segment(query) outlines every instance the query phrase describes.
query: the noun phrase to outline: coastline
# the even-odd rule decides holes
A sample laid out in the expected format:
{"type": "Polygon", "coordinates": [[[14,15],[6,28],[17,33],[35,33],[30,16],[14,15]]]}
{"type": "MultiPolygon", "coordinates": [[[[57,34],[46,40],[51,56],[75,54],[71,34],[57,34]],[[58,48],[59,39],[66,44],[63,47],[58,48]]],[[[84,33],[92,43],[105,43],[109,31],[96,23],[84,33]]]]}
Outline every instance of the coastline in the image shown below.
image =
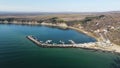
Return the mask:
{"type": "MultiPolygon", "coordinates": [[[[39,23],[33,24],[35,23],[31,24],[28,24],[30,23],[26,24],[21,23],[19,24],[19,23],[15,25],[36,25],[48,26],[59,27],[57,28],[68,29],[66,28],[70,29],[77,30],[75,31],[81,32],[96,39],[98,41],[96,42],[101,42],[94,45],[93,46],[85,47],[81,47],[82,49],[86,49],[90,50],[88,49],[93,50],[99,51],[100,50],[104,52],[104,51],[107,52],[116,53],[120,53],[120,46],[119,46],[115,44],[111,43],[113,45],[111,46],[106,46],[104,47],[103,45],[99,44],[101,43],[105,44],[104,43],[100,41],[101,40],[93,35],[92,34],[92,33],[87,32],[81,29],[69,26],[68,26],[61,24],[62,25],[56,24],[49,24],[47,23],[43,24],[39,23]]],[[[15,24],[16,23],[9,23],[11,24],[15,24]]],[[[6,24],[6,23],[0,23],[2,24],[6,24]]],[[[9,24],[8,22],[7,25],[8,24],[9,24]]]]}
{"type": "Polygon", "coordinates": [[[82,29],[77,28],[69,26],[68,25],[68,29],[72,29],[77,31],[80,32],[81,32],[87,35],[96,39],[96,41],[97,41],[101,40],[93,35],[93,34],[82,29]]]}
{"type": "MultiPolygon", "coordinates": [[[[75,31],[81,32],[96,39],[98,41],[96,42],[100,42],[99,43],[91,47],[92,46],[85,48],[83,46],[83,49],[89,49],[98,50],[110,52],[115,53],[120,53],[120,46],[113,43],[107,44],[111,46],[105,46],[104,47],[104,43],[106,45],[106,43],[101,41],[101,39],[97,37],[96,37],[91,33],[78,28],[73,27],[69,26],[65,27],[67,26],[63,27],[65,26],[54,25],[56,24],[52,25],[53,24],[50,25],[46,23],[46,24],[43,25],[46,26],[51,26],[64,28],[68,29],[66,28],[70,29],[77,30],[75,31]],[[102,43],[103,45],[101,45],[102,43]]],[[[42,25],[42,24],[41,23],[41,25],[42,25]]]]}

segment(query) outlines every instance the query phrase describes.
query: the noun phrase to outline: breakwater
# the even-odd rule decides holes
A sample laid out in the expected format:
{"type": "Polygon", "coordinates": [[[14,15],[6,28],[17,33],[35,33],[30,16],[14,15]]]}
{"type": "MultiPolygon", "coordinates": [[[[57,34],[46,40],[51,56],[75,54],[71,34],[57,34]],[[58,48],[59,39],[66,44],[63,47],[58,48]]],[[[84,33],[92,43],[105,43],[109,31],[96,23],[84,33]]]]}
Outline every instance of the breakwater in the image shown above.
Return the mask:
{"type": "Polygon", "coordinates": [[[85,43],[81,44],[76,44],[72,42],[74,41],[70,41],[73,43],[69,44],[53,44],[43,43],[39,40],[33,36],[25,36],[34,43],[41,47],[45,47],[56,48],[84,48],[91,47],[97,44],[96,43],[96,42],[85,43]]]}

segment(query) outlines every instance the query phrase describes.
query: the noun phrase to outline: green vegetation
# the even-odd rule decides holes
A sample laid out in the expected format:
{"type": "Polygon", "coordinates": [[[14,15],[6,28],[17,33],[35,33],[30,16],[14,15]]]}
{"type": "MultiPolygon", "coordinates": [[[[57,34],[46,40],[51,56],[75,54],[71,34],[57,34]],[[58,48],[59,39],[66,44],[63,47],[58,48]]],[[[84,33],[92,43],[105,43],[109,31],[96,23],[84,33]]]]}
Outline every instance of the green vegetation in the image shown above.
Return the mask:
{"type": "Polygon", "coordinates": [[[44,20],[44,22],[56,24],[57,23],[65,23],[65,21],[57,17],[52,17],[54,18],[50,18],[46,20],[44,20]]]}
{"type": "Polygon", "coordinates": [[[105,17],[105,15],[101,15],[97,17],[99,18],[98,19],[105,17]]]}
{"type": "Polygon", "coordinates": [[[1,18],[0,21],[7,21],[11,22],[16,18],[1,18]]]}
{"type": "Polygon", "coordinates": [[[75,21],[68,21],[65,23],[69,26],[77,25],[78,24],[82,24],[82,21],[78,20],[73,20],[75,21]]]}
{"type": "Polygon", "coordinates": [[[87,17],[83,20],[82,19],[82,23],[80,24],[84,24],[95,19],[100,19],[104,17],[105,17],[105,15],[101,15],[99,16],[87,17]]]}

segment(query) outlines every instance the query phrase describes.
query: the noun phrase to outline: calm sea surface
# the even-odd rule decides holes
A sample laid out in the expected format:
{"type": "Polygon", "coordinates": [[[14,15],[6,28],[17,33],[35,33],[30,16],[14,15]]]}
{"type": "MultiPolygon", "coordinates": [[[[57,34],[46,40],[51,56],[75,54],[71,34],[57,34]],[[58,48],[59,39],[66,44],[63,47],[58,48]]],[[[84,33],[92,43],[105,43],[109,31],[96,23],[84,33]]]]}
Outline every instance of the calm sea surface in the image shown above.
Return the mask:
{"type": "Polygon", "coordinates": [[[113,68],[116,66],[115,59],[119,60],[119,57],[120,56],[109,53],[98,52],[89,50],[85,50],[78,48],[42,48],[37,46],[26,38],[27,35],[32,35],[41,40],[45,42],[47,40],[53,40],[54,43],[58,43],[60,40],[65,41],[66,44],[69,43],[68,40],[73,40],[77,43],[93,42],[97,41],[95,39],[88,36],[82,33],[80,33],[76,31],[68,29],[69,30],[64,30],[56,28],[47,27],[43,26],[36,26],[18,25],[10,25],[0,24],[0,68],[113,68]]]}

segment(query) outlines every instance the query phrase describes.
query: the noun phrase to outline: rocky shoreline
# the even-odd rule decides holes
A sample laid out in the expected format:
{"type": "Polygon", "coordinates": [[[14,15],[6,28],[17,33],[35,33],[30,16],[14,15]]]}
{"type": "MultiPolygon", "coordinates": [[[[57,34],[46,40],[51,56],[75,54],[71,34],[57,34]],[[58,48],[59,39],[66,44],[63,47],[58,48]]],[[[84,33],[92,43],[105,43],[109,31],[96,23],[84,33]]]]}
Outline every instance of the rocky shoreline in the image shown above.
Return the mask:
{"type": "MultiPolygon", "coordinates": [[[[62,26],[62,29],[64,27],[64,28],[72,29],[82,33],[81,32],[96,39],[97,40],[97,42],[99,42],[99,43],[97,43],[94,47],[88,47],[87,49],[91,48],[90,49],[101,50],[101,51],[112,52],[112,53],[120,53],[120,50],[119,51],[120,47],[118,45],[115,44],[110,42],[110,43],[107,43],[101,40],[101,38],[95,37],[92,33],[83,30],[75,27],[72,27],[72,26],[65,26],[66,27],[62,26]]],[[[61,26],[58,25],[50,25],[46,23],[46,25],[44,24],[44,26],[54,26],[54,27],[61,27],[61,26]]],[[[85,49],[86,49],[86,48],[85,49]]]]}

